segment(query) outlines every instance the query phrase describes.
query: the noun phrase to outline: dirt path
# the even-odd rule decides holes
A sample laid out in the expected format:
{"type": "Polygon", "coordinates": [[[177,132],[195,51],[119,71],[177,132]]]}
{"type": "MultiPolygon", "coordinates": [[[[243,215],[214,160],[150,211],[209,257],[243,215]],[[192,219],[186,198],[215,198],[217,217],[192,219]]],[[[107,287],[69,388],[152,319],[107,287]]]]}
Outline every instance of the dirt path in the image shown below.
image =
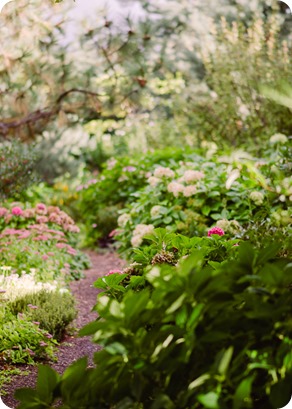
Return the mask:
{"type": "MultiPolygon", "coordinates": [[[[79,329],[89,322],[96,318],[96,313],[91,311],[92,308],[96,302],[96,297],[99,291],[92,286],[95,280],[106,273],[110,270],[120,268],[125,264],[116,254],[112,253],[98,254],[92,251],[87,252],[91,259],[92,265],[90,270],[86,271],[86,277],[79,281],[72,282],[70,286],[78,304],[78,316],[75,322],[75,327],[79,329]]],[[[50,365],[61,374],[66,368],[66,367],[76,360],[86,355],[88,356],[89,367],[92,365],[92,355],[101,347],[92,343],[89,337],[78,338],[75,334],[75,336],[66,336],[64,340],[58,349],[57,355],[58,361],[50,365]]],[[[36,381],[37,371],[37,367],[27,366],[21,365],[20,369],[29,371],[29,375],[25,376],[16,376],[13,381],[5,389],[7,395],[1,397],[4,404],[11,408],[16,408],[18,403],[13,397],[15,389],[25,387],[34,387],[36,381]]]]}

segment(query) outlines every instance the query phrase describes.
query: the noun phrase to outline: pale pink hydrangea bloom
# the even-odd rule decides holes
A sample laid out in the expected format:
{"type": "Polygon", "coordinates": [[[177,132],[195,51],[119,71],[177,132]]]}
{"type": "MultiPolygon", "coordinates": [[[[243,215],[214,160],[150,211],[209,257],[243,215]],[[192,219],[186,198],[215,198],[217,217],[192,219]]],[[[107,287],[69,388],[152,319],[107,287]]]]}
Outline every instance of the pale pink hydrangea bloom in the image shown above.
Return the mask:
{"type": "Polygon", "coordinates": [[[0,207],[0,217],[1,217],[5,216],[8,212],[8,209],[4,208],[5,207],[0,207]]]}
{"type": "Polygon", "coordinates": [[[170,182],[167,187],[168,192],[173,193],[174,196],[177,197],[178,197],[179,193],[183,193],[185,186],[177,182],[173,181],[174,182],[170,182]]]}
{"type": "Polygon", "coordinates": [[[185,182],[188,183],[189,183],[200,180],[201,179],[205,176],[203,172],[194,170],[186,170],[183,177],[185,182]]]}
{"type": "Polygon", "coordinates": [[[189,197],[193,196],[196,192],[196,190],[197,190],[195,185],[189,185],[184,188],[183,193],[184,197],[189,197]]]}
{"type": "Polygon", "coordinates": [[[155,169],[154,174],[153,172],[154,177],[159,178],[165,177],[168,178],[174,178],[175,176],[175,172],[169,168],[165,167],[159,167],[155,169]]]}
{"type": "Polygon", "coordinates": [[[36,206],[36,213],[43,215],[47,214],[47,209],[46,205],[42,203],[38,203],[36,206]]]}
{"type": "Polygon", "coordinates": [[[37,223],[44,224],[46,224],[48,221],[49,220],[48,217],[44,216],[37,216],[36,219],[37,223]]]}

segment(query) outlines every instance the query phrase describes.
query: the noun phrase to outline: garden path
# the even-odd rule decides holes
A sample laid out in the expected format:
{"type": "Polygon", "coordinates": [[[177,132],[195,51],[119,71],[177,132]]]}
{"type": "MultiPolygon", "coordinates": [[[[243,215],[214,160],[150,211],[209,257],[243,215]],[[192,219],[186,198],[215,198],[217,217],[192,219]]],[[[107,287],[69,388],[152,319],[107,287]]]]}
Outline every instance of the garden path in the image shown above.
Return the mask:
{"type": "MultiPolygon", "coordinates": [[[[97,253],[93,251],[87,251],[92,263],[92,267],[85,272],[85,278],[79,281],[75,281],[70,284],[71,290],[77,301],[78,311],[78,315],[74,323],[76,328],[79,329],[89,322],[95,320],[97,313],[90,311],[96,302],[96,297],[99,291],[95,288],[92,285],[97,278],[103,275],[112,269],[117,269],[122,267],[125,263],[114,253],[109,252],[101,253],[97,253]]],[[[93,365],[92,357],[95,351],[101,348],[97,345],[92,343],[89,337],[78,337],[76,333],[75,335],[66,335],[58,349],[57,355],[58,361],[50,364],[57,371],[62,374],[66,367],[76,360],[86,355],[89,357],[89,366],[93,365]]],[[[34,387],[37,375],[37,367],[21,365],[19,369],[29,371],[28,376],[15,376],[12,382],[8,384],[5,388],[7,395],[1,397],[4,404],[11,408],[16,408],[19,402],[15,400],[13,396],[16,389],[27,387],[34,387]]]]}

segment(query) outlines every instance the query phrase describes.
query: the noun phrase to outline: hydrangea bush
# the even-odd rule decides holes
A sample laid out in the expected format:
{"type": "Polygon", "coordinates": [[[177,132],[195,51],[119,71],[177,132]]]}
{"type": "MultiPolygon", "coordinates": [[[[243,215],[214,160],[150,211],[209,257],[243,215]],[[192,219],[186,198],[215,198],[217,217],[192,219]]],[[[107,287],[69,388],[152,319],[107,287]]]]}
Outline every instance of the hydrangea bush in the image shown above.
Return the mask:
{"type": "Polygon", "coordinates": [[[242,151],[235,151],[229,156],[220,154],[211,160],[205,157],[193,154],[171,167],[156,166],[147,179],[146,185],[136,192],[117,220],[118,228],[115,237],[122,252],[141,245],[144,236],[156,227],[164,227],[170,230],[191,236],[196,235],[204,235],[209,227],[222,228],[226,233],[237,237],[243,234],[245,230],[249,228],[251,223],[266,220],[270,226],[286,227],[291,221],[288,213],[291,209],[292,189],[291,180],[288,175],[290,165],[286,156],[288,148],[286,139],[270,157],[274,142],[274,136],[267,148],[266,156],[260,160],[242,151]]]}

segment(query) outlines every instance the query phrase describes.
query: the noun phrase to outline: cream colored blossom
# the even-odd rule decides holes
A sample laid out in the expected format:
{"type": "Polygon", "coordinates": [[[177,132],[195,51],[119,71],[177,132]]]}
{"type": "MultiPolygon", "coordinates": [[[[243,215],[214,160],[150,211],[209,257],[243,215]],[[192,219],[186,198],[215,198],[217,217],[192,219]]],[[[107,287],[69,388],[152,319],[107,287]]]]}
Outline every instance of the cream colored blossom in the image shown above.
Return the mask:
{"type": "Polygon", "coordinates": [[[169,178],[173,178],[175,175],[174,171],[169,168],[161,167],[157,167],[159,168],[156,168],[153,175],[155,176],[153,177],[160,178],[164,177],[169,178]]]}
{"type": "Polygon", "coordinates": [[[197,190],[195,185],[189,185],[184,188],[183,193],[184,197],[189,197],[193,196],[196,192],[196,190],[197,190]]]}
{"type": "Polygon", "coordinates": [[[254,192],[251,192],[249,196],[252,201],[258,206],[262,205],[264,200],[264,196],[263,193],[256,191],[252,191],[254,192]]]}
{"type": "Polygon", "coordinates": [[[131,218],[130,214],[126,213],[125,213],[121,215],[120,215],[117,220],[117,222],[118,226],[124,228],[127,223],[131,218]]]}
{"type": "Polygon", "coordinates": [[[135,235],[137,236],[133,236],[131,240],[131,245],[134,247],[138,247],[142,244],[143,238],[139,235],[135,235]]]}
{"type": "Polygon", "coordinates": [[[228,231],[229,231],[230,222],[226,219],[221,219],[216,222],[216,226],[222,229],[227,232],[228,231]]]}
{"type": "Polygon", "coordinates": [[[184,172],[183,179],[186,183],[191,183],[197,181],[201,179],[205,176],[203,172],[194,170],[187,170],[184,172]]]}
{"type": "Polygon", "coordinates": [[[170,182],[167,187],[168,192],[173,193],[174,196],[177,197],[178,197],[179,193],[183,193],[185,186],[179,183],[174,181],[175,182],[170,182]]]}
{"type": "Polygon", "coordinates": [[[131,243],[133,247],[138,247],[142,244],[143,238],[145,235],[149,234],[154,230],[154,226],[153,225],[139,224],[135,227],[135,228],[133,232],[133,237],[132,235],[131,243]]]}
{"type": "Polygon", "coordinates": [[[158,205],[154,206],[153,206],[150,211],[150,213],[151,217],[155,217],[159,215],[161,211],[162,206],[158,205]]]}
{"type": "Polygon", "coordinates": [[[285,144],[288,140],[288,139],[285,135],[280,133],[277,133],[272,136],[271,135],[270,142],[270,143],[275,144],[277,143],[281,144],[285,144]]]}
{"type": "Polygon", "coordinates": [[[150,186],[154,187],[158,185],[160,182],[161,184],[161,179],[158,178],[153,176],[150,176],[147,181],[149,181],[147,182],[151,185],[150,186]]]}

